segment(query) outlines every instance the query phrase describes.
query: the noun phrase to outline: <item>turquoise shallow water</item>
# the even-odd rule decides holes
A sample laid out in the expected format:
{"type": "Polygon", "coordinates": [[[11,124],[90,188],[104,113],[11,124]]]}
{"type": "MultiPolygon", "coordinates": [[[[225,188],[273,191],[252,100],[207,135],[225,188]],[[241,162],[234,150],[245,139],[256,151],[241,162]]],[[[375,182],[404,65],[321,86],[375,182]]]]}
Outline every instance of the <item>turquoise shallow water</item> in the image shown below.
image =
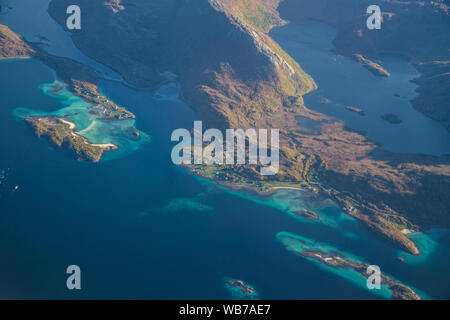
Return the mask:
{"type": "MultiPolygon", "coordinates": [[[[363,262],[368,263],[367,261],[348,252],[336,248],[329,244],[316,241],[316,240],[304,237],[294,234],[286,232],[281,232],[276,235],[278,241],[290,252],[301,253],[304,251],[314,250],[318,250],[324,253],[328,256],[333,256],[338,255],[355,262],[363,262]]],[[[366,278],[356,271],[351,269],[340,268],[336,268],[323,264],[312,258],[305,258],[327,271],[335,274],[361,287],[366,288],[366,278]]],[[[381,296],[385,299],[389,299],[391,297],[392,293],[388,286],[382,284],[380,289],[376,290],[373,290],[374,293],[381,296]]],[[[423,299],[431,300],[431,297],[424,292],[419,290],[408,284],[406,284],[418,294],[423,299]]]]}
{"type": "Polygon", "coordinates": [[[0,298],[73,298],[224,299],[233,298],[223,280],[228,277],[243,280],[256,288],[259,298],[274,299],[379,299],[383,297],[344,277],[291,254],[277,240],[277,233],[287,232],[328,244],[338,251],[350,252],[356,257],[380,266],[382,270],[436,298],[450,298],[450,277],[447,273],[449,266],[450,235],[446,233],[434,240],[438,243],[421,262],[398,261],[399,252],[395,247],[379,238],[324,199],[315,199],[297,191],[283,190],[269,197],[224,189],[211,182],[188,175],[170,163],[170,133],[177,128],[189,128],[198,117],[187,105],[178,100],[176,85],[162,88],[157,99],[114,81],[102,81],[101,88],[106,95],[136,115],[134,126],[151,136],[151,143],[144,143],[121,156],[95,164],[77,162],[42,139],[38,140],[18,116],[36,112],[46,114],[68,112],[83,132],[94,140],[123,142],[106,127],[93,126],[84,102],[62,91],[57,96],[46,89],[55,81],[54,73],[35,59],[0,63],[0,172],[3,177],[0,186],[0,251],[3,257],[0,266],[0,298]],[[65,290],[65,268],[71,264],[79,264],[83,273],[83,289],[80,293],[65,290]],[[292,216],[291,211],[304,208],[319,211],[322,222],[313,222],[292,216]]]}
{"type": "MultiPolygon", "coordinates": [[[[284,213],[290,217],[303,223],[319,224],[334,228],[340,229],[344,224],[348,224],[356,223],[356,220],[350,216],[345,214],[340,208],[336,207],[334,203],[327,199],[317,199],[315,196],[301,190],[289,189],[281,189],[274,193],[269,195],[261,195],[255,192],[248,190],[240,190],[236,191],[224,186],[216,186],[219,190],[258,204],[270,207],[284,213]],[[319,215],[319,220],[310,220],[295,214],[295,211],[299,211],[304,209],[311,210],[319,215]]],[[[196,178],[205,185],[211,187],[214,183],[204,178],[198,177],[196,178]]],[[[349,237],[355,237],[351,231],[345,234],[349,237]]],[[[345,233],[344,227],[340,230],[345,233]]]]}
{"type": "Polygon", "coordinates": [[[100,74],[110,79],[118,81],[122,81],[121,75],[110,68],[98,62],[82,53],[74,44],[69,33],[63,30],[50,16],[47,11],[48,6],[51,0],[6,0],[4,5],[12,8],[4,13],[0,13],[0,23],[6,25],[15,32],[19,34],[28,41],[35,42],[42,42],[42,47],[48,52],[55,55],[70,58],[92,67],[100,74]]]}
{"type": "Polygon", "coordinates": [[[410,239],[414,241],[422,254],[418,256],[415,256],[400,250],[399,249],[398,256],[401,258],[408,264],[423,264],[427,262],[432,256],[438,252],[442,252],[446,250],[442,245],[442,240],[448,237],[449,230],[431,230],[427,233],[417,232],[412,233],[407,235],[410,239]]]}
{"type": "MultiPolygon", "coordinates": [[[[312,240],[292,233],[281,232],[276,235],[278,241],[289,251],[299,253],[310,250],[319,250],[328,255],[333,255],[337,252],[344,255],[345,258],[358,262],[364,262],[363,260],[350,254],[337,249],[329,245],[312,240]]],[[[328,266],[310,258],[304,258],[313,262],[321,268],[333,273],[361,287],[366,288],[366,278],[357,272],[351,269],[335,268],[328,266]]],[[[373,292],[386,299],[390,298],[392,293],[387,286],[382,286],[380,290],[376,290],[373,292]]]]}
{"type": "Polygon", "coordinates": [[[139,131],[135,128],[136,119],[116,120],[102,120],[96,115],[91,113],[91,104],[72,94],[62,82],[56,80],[51,83],[43,83],[39,87],[45,95],[56,100],[61,104],[62,108],[51,112],[39,110],[35,110],[21,107],[13,110],[14,115],[20,118],[28,118],[34,116],[43,116],[52,115],[60,117],[75,124],[74,132],[79,135],[85,137],[90,143],[97,144],[113,144],[120,149],[106,153],[102,159],[113,159],[127,154],[138,149],[144,144],[150,142],[150,138],[146,133],[139,131]],[[134,131],[139,132],[139,137],[133,137],[134,131]]]}

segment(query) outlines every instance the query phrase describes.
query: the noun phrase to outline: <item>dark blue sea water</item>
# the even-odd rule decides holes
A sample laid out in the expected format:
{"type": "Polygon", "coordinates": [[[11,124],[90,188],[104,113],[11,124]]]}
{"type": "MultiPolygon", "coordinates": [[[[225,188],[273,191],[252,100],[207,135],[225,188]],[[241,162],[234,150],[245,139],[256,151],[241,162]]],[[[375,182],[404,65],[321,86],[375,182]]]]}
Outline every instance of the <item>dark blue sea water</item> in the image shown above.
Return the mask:
{"type": "Polygon", "coordinates": [[[380,62],[392,75],[388,78],[378,77],[349,58],[337,55],[331,51],[336,32],[333,28],[324,23],[313,21],[306,21],[299,23],[291,23],[282,27],[273,29],[271,35],[303,68],[307,73],[311,75],[318,85],[318,89],[308,94],[304,98],[305,104],[310,108],[333,117],[344,122],[348,127],[366,132],[369,138],[381,144],[383,148],[391,151],[403,153],[418,153],[439,155],[450,153],[450,134],[442,125],[414,109],[409,101],[417,95],[416,91],[417,85],[409,81],[419,76],[417,70],[403,58],[395,56],[383,56],[380,62]],[[379,116],[390,113],[397,115],[402,120],[402,124],[392,124],[384,120],[379,116]],[[347,105],[361,109],[366,114],[362,116],[345,108],[347,105]]]}
{"type": "MultiPolygon", "coordinates": [[[[153,98],[114,81],[102,81],[101,86],[105,94],[134,113],[137,118],[136,127],[151,136],[150,142],[120,157],[95,164],[75,162],[65,151],[53,147],[43,139],[38,139],[15,112],[18,107],[51,112],[64,108],[61,101],[43,93],[42,84],[55,81],[54,72],[36,60],[0,62],[0,171],[2,178],[0,188],[0,298],[47,298],[70,299],[76,298],[221,299],[234,298],[225,284],[225,278],[243,279],[257,289],[259,297],[267,299],[378,299],[386,296],[367,290],[363,277],[350,281],[338,273],[330,272],[287,251],[277,239],[277,233],[287,232],[328,244],[380,266],[382,270],[433,298],[449,298],[450,277],[447,273],[450,263],[448,254],[450,238],[446,232],[417,236],[426,255],[420,260],[407,256],[404,263],[397,259],[401,253],[393,246],[367,230],[364,226],[350,218],[324,199],[314,199],[299,191],[283,190],[268,198],[249,193],[231,191],[190,175],[173,165],[170,160],[170,134],[176,128],[190,128],[197,117],[189,106],[172,97],[153,98]],[[80,265],[82,272],[82,291],[66,290],[66,267],[73,264],[80,265]],[[290,211],[302,208],[315,209],[320,215],[322,222],[309,222],[293,217],[290,211]]],[[[173,89],[161,92],[173,94],[173,89]]]]}

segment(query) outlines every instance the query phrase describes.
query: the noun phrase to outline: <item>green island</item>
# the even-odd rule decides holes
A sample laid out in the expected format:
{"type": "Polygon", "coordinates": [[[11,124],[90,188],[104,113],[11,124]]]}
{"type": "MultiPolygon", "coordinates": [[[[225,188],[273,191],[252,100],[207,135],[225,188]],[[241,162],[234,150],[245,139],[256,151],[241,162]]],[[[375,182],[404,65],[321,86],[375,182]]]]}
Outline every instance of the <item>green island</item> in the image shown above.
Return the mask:
{"type": "Polygon", "coordinates": [[[135,115],[123,107],[119,106],[113,101],[104,96],[105,95],[100,94],[97,86],[91,83],[83,81],[73,81],[73,89],[76,95],[80,96],[85,100],[94,104],[91,108],[91,113],[96,115],[102,120],[118,120],[135,119],[135,115]]]}
{"type": "Polygon", "coordinates": [[[7,26],[0,24],[0,60],[17,59],[22,59],[31,58],[35,54],[35,50],[26,44],[20,37],[10,30],[7,26]]]}
{"type": "Polygon", "coordinates": [[[59,117],[51,116],[38,117],[34,116],[35,117],[28,118],[24,120],[34,131],[38,137],[46,137],[58,147],[66,147],[75,157],[78,161],[87,161],[96,162],[100,161],[105,151],[111,151],[117,149],[117,146],[110,144],[92,144],[85,138],[76,134],[74,131],[75,125],[72,123],[59,117]]]}
{"type": "Polygon", "coordinates": [[[382,114],[380,117],[384,120],[392,124],[398,124],[402,123],[402,121],[399,117],[394,114],[390,113],[386,114],[382,114]]]}
{"type": "MultiPolygon", "coordinates": [[[[79,4],[90,8],[83,21],[86,30],[94,28],[96,33],[82,31],[73,35],[74,44],[90,56],[118,71],[129,84],[149,91],[161,84],[161,66],[179,76],[182,99],[190,104],[209,127],[221,129],[236,128],[280,128],[280,172],[272,178],[261,177],[252,166],[193,168],[192,172],[237,188],[248,187],[265,192],[282,186],[313,190],[319,196],[330,198],[348,214],[356,218],[403,250],[418,256],[420,251],[411,239],[401,232],[404,228],[423,231],[433,226],[449,227],[450,169],[448,156],[405,155],[380,150],[379,146],[359,132],[348,130],[343,123],[329,121],[328,116],[309,109],[304,104],[302,96],[318,87],[313,80],[269,35],[273,27],[306,19],[315,19],[328,23],[337,29],[333,50],[342,55],[358,59],[365,67],[381,76],[387,76],[388,72],[372,61],[380,61],[382,53],[406,55],[423,76],[415,80],[419,86],[419,96],[412,101],[416,109],[449,127],[448,100],[444,94],[449,83],[435,76],[448,74],[449,58],[448,46],[450,34],[442,31],[449,27],[442,10],[428,3],[418,7],[416,2],[385,2],[386,12],[394,13],[386,17],[393,26],[390,32],[381,33],[368,31],[360,14],[371,4],[369,0],[349,0],[344,3],[328,0],[312,2],[308,0],[213,0],[202,2],[180,4],[178,0],[155,0],[150,3],[135,0],[115,1],[116,5],[80,0],[79,4]],[[319,135],[309,135],[298,129],[298,116],[321,122],[319,135]],[[420,18],[426,10],[432,34],[423,30],[410,16],[420,18]],[[169,13],[174,6],[179,7],[180,16],[175,22],[169,13]],[[157,46],[148,46],[156,37],[169,40],[157,46]],[[397,41],[417,37],[422,41],[397,41]],[[138,53],[149,51],[153,54],[146,56],[138,53]],[[128,28],[121,28],[125,20],[128,28]],[[356,28],[346,28],[350,24],[356,28]]],[[[50,2],[49,13],[62,27],[67,18],[63,11],[71,4],[70,0],[50,2]]]]}
{"type": "Polygon", "coordinates": [[[385,77],[389,77],[390,73],[387,71],[380,65],[366,58],[360,54],[355,54],[353,57],[358,63],[367,69],[376,76],[385,77]]]}
{"type": "MultiPolygon", "coordinates": [[[[36,58],[56,72],[58,78],[54,84],[50,84],[48,92],[52,95],[57,96],[66,88],[72,94],[81,98],[86,104],[87,112],[94,116],[95,120],[111,120],[115,121],[134,120],[135,115],[123,107],[118,105],[113,101],[101,93],[98,84],[100,77],[98,73],[90,67],[73,60],[48,54],[37,44],[27,42],[13,32],[6,26],[0,24],[0,60],[24,58],[36,58]]],[[[30,126],[38,137],[45,136],[57,146],[67,148],[77,160],[84,161],[97,162],[101,160],[105,152],[116,150],[120,147],[112,143],[102,143],[98,144],[92,143],[84,136],[75,132],[75,121],[70,119],[69,115],[60,117],[53,114],[45,115],[33,115],[24,117],[25,122],[30,126]]],[[[122,132],[126,138],[136,141],[141,140],[141,132],[135,129],[133,125],[124,121],[128,127],[122,132]]]]}
{"type": "Polygon", "coordinates": [[[364,111],[359,108],[351,106],[346,106],[345,109],[352,112],[359,114],[360,116],[364,116],[365,115],[364,111]]]}

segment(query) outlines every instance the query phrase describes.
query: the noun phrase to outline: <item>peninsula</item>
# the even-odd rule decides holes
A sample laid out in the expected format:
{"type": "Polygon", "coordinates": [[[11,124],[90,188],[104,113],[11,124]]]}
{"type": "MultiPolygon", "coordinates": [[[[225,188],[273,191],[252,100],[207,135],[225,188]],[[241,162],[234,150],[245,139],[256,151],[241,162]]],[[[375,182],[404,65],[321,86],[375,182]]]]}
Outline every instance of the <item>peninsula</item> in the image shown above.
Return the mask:
{"type": "MultiPolygon", "coordinates": [[[[135,115],[123,107],[119,106],[112,100],[100,93],[98,86],[100,76],[90,67],[67,58],[59,57],[49,54],[36,45],[25,41],[6,26],[0,24],[0,59],[35,58],[52,68],[63,82],[53,86],[52,90],[55,94],[65,86],[74,94],[91,104],[88,111],[100,120],[113,120],[118,121],[130,119],[135,119],[135,115]]],[[[23,120],[30,126],[38,137],[44,136],[57,146],[67,148],[78,161],[100,162],[104,152],[117,150],[118,146],[111,144],[95,144],[90,142],[83,136],[74,132],[75,125],[67,119],[50,115],[51,116],[34,116],[23,120]]],[[[130,138],[135,140],[140,139],[140,132],[131,127],[130,132],[130,138]]]]}
{"type": "MultiPolygon", "coordinates": [[[[254,166],[240,166],[193,168],[192,172],[203,174],[221,183],[254,188],[265,192],[273,186],[299,187],[335,201],[340,207],[404,250],[413,254],[421,253],[414,242],[400,231],[404,229],[424,230],[431,226],[450,227],[450,217],[447,209],[450,204],[450,166],[448,156],[406,155],[382,151],[379,146],[360,133],[348,130],[343,123],[330,121],[329,116],[311,110],[304,105],[303,96],[318,87],[313,79],[271,37],[269,32],[274,27],[306,18],[316,18],[338,27],[338,34],[334,43],[338,52],[347,56],[358,54],[371,61],[379,61],[380,52],[371,52],[370,48],[381,48],[411,57],[416,66],[423,55],[441,62],[448,52],[442,39],[447,19],[438,9],[427,3],[422,7],[418,1],[403,2],[383,1],[385,7],[395,14],[385,16],[394,25],[384,34],[391,35],[380,43],[358,25],[365,22],[353,9],[337,10],[335,1],[273,0],[209,0],[184,3],[176,0],[157,0],[150,2],[131,0],[105,3],[79,0],[81,6],[89,8],[84,16],[84,28],[73,34],[73,41],[83,52],[118,71],[129,84],[150,91],[161,83],[161,70],[169,70],[178,76],[182,98],[190,104],[209,127],[223,130],[230,128],[280,128],[280,171],[276,176],[262,177],[254,166]],[[420,17],[425,14],[434,31],[432,36],[422,38],[428,45],[420,47],[419,43],[403,44],[404,33],[424,32],[412,25],[411,15],[420,17]],[[319,134],[312,135],[298,129],[297,116],[321,122],[319,134]],[[346,25],[343,21],[351,21],[356,28],[339,28],[346,25]],[[173,8],[177,8],[177,20],[172,19],[173,8]],[[350,36],[353,46],[344,46],[350,36]],[[166,39],[155,46],[155,39],[166,39]],[[152,52],[148,56],[141,52],[152,52]]],[[[444,123],[448,102],[444,94],[427,95],[432,102],[427,110],[415,103],[415,107],[444,123]]],[[[49,12],[61,26],[65,26],[65,8],[71,4],[70,0],[59,0],[50,2],[49,12]]],[[[348,6],[361,8],[358,12],[364,12],[371,3],[367,0],[348,0],[348,6]]],[[[443,70],[449,66],[442,63],[422,66],[430,71],[443,70]]],[[[362,60],[370,67],[383,71],[366,60],[362,60]]],[[[430,84],[432,74],[422,81],[430,84]]],[[[422,85],[423,90],[433,90],[430,86],[422,85]]]]}
{"type": "Polygon", "coordinates": [[[99,162],[105,151],[111,151],[117,149],[117,146],[110,144],[92,144],[85,138],[79,135],[74,132],[75,125],[72,123],[59,117],[51,116],[46,116],[42,117],[36,117],[26,118],[25,121],[32,128],[38,137],[46,137],[57,146],[60,147],[64,146],[72,153],[77,160],[84,161],[99,162]]]}
{"type": "Polygon", "coordinates": [[[389,77],[390,73],[387,71],[380,65],[366,58],[360,54],[356,54],[352,56],[354,57],[354,59],[361,65],[367,69],[376,76],[385,77],[389,77]]]}
{"type": "MultiPolygon", "coordinates": [[[[345,254],[330,246],[324,243],[320,243],[308,238],[287,232],[281,232],[277,234],[277,238],[286,249],[292,253],[306,259],[330,268],[333,270],[343,269],[343,271],[351,270],[357,273],[361,277],[357,280],[365,287],[367,282],[367,278],[371,275],[366,272],[370,266],[368,263],[359,261],[358,258],[345,254]]],[[[388,287],[391,293],[391,298],[397,300],[421,300],[421,298],[414,290],[382,272],[380,273],[381,285],[388,287]]]]}

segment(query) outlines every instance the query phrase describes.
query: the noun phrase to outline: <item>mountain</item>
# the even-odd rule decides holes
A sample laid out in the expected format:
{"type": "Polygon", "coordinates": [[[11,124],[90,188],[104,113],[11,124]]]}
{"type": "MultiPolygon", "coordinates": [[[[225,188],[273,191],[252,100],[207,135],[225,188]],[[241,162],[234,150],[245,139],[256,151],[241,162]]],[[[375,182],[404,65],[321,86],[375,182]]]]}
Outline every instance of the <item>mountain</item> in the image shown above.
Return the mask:
{"type": "MultiPolygon", "coordinates": [[[[450,162],[448,156],[442,157],[397,154],[380,150],[378,146],[360,133],[348,130],[341,122],[322,124],[322,134],[314,136],[306,134],[300,130],[294,117],[301,116],[316,120],[330,119],[325,115],[309,110],[301,97],[317,87],[313,79],[277,44],[268,35],[269,29],[297,19],[310,18],[320,19],[337,26],[336,49],[347,55],[357,54],[372,59],[385,52],[409,54],[416,65],[430,58],[429,49],[417,46],[400,45],[403,35],[393,30],[390,36],[366,40],[365,34],[353,46],[345,46],[354,36],[355,17],[363,15],[361,7],[366,1],[352,1],[335,3],[331,1],[276,0],[126,0],[91,1],[87,0],[60,0],[51,2],[49,13],[64,27],[66,16],[65,10],[68,5],[77,4],[82,8],[82,29],[73,33],[74,42],[86,54],[120,72],[128,83],[151,94],[163,81],[162,72],[170,71],[178,75],[183,99],[196,109],[209,128],[280,128],[280,171],[276,176],[266,177],[260,176],[257,168],[251,166],[217,167],[203,174],[238,185],[244,183],[260,190],[276,185],[298,186],[322,196],[331,197],[356,218],[403,249],[414,254],[420,254],[415,244],[400,231],[404,228],[422,230],[435,225],[450,227],[450,162]],[[376,48],[387,48],[380,52],[371,49],[376,40],[376,48]]],[[[441,25],[434,23],[433,36],[425,37],[427,47],[436,44],[435,50],[446,47],[446,38],[441,25]]],[[[433,98],[427,114],[438,118],[439,99],[445,99],[445,89],[443,95],[433,98]]],[[[385,0],[394,12],[385,17],[403,16],[402,4],[385,0]]],[[[441,70],[441,64],[432,63],[430,67],[431,77],[441,70]]],[[[418,99],[414,104],[417,109],[425,111],[418,99]]],[[[422,95],[426,97],[427,85],[421,85],[422,95]]],[[[430,83],[424,72],[424,78],[416,80],[430,83]]],[[[413,0],[404,6],[417,5],[413,0]]],[[[433,10],[430,4],[426,4],[426,10],[433,10]]],[[[443,8],[436,6],[435,10],[440,13],[443,8]]]]}
{"type": "Polygon", "coordinates": [[[366,28],[366,9],[374,2],[369,0],[350,0],[344,1],[322,0],[313,1],[305,0],[286,0],[281,5],[279,9],[283,16],[290,21],[299,21],[303,19],[314,19],[323,21],[337,28],[337,33],[334,43],[334,49],[340,54],[348,56],[361,55],[377,61],[384,54],[392,54],[404,56],[414,65],[421,74],[420,78],[414,80],[419,86],[418,92],[419,96],[412,100],[414,108],[442,124],[450,131],[450,75],[449,70],[450,52],[449,48],[450,38],[450,20],[449,11],[443,0],[433,1],[422,1],[418,0],[404,1],[383,0],[378,2],[383,14],[383,20],[381,30],[373,31],[366,28]]]}

